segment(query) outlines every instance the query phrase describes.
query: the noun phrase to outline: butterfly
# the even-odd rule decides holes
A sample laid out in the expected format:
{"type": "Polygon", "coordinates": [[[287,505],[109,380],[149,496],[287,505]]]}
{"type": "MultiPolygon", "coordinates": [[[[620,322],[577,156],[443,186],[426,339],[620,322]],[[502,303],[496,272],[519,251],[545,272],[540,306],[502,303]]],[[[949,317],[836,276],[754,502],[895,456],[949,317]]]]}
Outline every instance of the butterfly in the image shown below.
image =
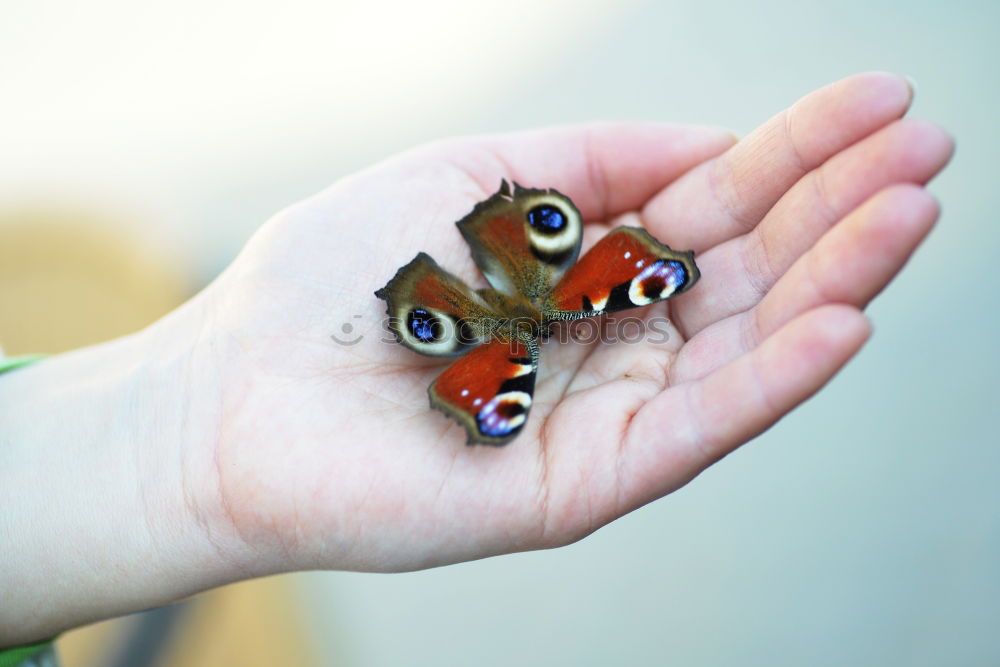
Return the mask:
{"type": "Polygon", "coordinates": [[[444,357],[464,355],[443,371],[429,387],[430,405],[461,423],[468,433],[468,444],[505,445],[517,436],[525,425],[532,403],[539,356],[539,339],[545,340],[551,323],[597,316],[664,300],[690,289],[700,277],[693,251],[675,252],[640,228],[616,227],[579,258],[583,228],[582,216],[570,199],[553,189],[529,189],[503,181],[499,190],[455,224],[471,249],[472,257],[491,287],[474,290],[421,252],[374,295],[387,302],[388,325],[399,343],[421,354],[444,357]]]}

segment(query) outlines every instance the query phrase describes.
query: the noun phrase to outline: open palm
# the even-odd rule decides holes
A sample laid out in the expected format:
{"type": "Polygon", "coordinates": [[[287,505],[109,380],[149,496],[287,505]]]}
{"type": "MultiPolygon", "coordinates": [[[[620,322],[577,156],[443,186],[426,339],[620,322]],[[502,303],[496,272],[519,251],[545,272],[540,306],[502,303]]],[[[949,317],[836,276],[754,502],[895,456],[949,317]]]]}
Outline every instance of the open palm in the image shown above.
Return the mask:
{"type": "Polygon", "coordinates": [[[865,73],[812,93],[738,143],[727,133],[709,128],[645,124],[592,125],[450,141],[418,149],[366,170],[283,212],[261,229],[235,263],[193,304],[204,340],[193,367],[213,370],[191,399],[211,406],[210,441],[188,451],[193,478],[212,481],[198,512],[212,520],[215,536],[254,573],[315,567],[374,570],[415,569],[507,552],[565,544],[686,483],[713,462],[762,431],[825,384],[864,343],[870,326],[860,311],[898,271],[938,217],[936,203],[922,187],[949,160],[951,139],[930,123],[901,120],[912,95],[902,78],[865,73]],[[493,192],[504,177],[530,187],[553,187],[573,198],[587,222],[583,251],[615,224],[640,225],[676,250],[695,249],[703,279],[675,301],[621,314],[659,322],[658,334],[627,342],[551,341],[542,345],[538,382],[530,419],[519,437],[506,447],[466,446],[463,428],[428,406],[427,387],[448,362],[418,355],[392,342],[382,327],[385,305],[372,294],[421,249],[473,286],[485,285],[453,223],[493,192]]]}

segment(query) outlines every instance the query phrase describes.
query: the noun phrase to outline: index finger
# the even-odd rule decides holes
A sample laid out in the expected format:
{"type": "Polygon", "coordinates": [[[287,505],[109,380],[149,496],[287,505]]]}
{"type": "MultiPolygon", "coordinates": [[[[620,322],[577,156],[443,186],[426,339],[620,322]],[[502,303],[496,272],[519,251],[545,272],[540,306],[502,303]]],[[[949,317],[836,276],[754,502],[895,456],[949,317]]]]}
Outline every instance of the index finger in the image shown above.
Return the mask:
{"type": "Polygon", "coordinates": [[[689,172],[658,194],[642,211],[648,230],[676,247],[693,248],[698,252],[752,230],[765,214],[796,181],[829,158],[902,116],[911,104],[912,90],[908,82],[898,75],[882,72],[871,72],[851,76],[810,93],[790,107],[773,117],[724,154],[689,172]]]}

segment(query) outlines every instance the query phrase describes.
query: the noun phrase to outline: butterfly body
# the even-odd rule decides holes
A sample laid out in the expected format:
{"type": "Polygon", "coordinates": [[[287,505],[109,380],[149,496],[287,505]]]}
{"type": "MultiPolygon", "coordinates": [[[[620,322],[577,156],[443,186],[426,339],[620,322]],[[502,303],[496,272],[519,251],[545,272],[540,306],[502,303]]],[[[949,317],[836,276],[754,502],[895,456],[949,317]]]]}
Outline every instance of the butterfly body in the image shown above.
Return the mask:
{"type": "Polygon", "coordinates": [[[596,316],[663,300],[689,289],[700,277],[692,252],[675,252],[640,228],[620,227],[613,230],[580,258],[583,222],[579,212],[568,198],[554,190],[526,189],[503,181],[500,190],[456,224],[472,250],[472,256],[492,287],[473,290],[421,252],[375,294],[387,302],[388,324],[400,343],[418,352],[433,356],[461,356],[429,386],[430,404],[460,422],[467,430],[469,443],[504,445],[522,430],[530,410],[538,364],[538,339],[544,339],[552,322],[596,316]]]}
{"type": "Polygon", "coordinates": [[[544,326],[544,320],[541,310],[534,304],[525,298],[514,295],[509,295],[493,288],[485,288],[477,291],[477,292],[487,303],[504,321],[508,321],[513,325],[520,325],[529,329],[534,337],[538,337],[544,326]]]}

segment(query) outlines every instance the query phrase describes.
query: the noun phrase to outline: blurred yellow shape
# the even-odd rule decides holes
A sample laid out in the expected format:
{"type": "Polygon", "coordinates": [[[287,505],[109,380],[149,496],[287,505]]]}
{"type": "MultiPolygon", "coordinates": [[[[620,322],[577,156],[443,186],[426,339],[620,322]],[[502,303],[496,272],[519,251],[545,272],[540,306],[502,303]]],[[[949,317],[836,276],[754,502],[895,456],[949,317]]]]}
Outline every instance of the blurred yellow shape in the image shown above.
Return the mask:
{"type": "Polygon", "coordinates": [[[85,211],[30,209],[0,211],[0,345],[8,355],[35,352],[56,353],[114,338],[140,329],[180,304],[191,290],[178,266],[178,262],[124,235],[112,221],[85,211]]]}
{"type": "Polygon", "coordinates": [[[304,624],[303,606],[288,578],[279,576],[239,583],[200,596],[176,630],[174,639],[156,667],[207,667],[221,665],[238,665],[248,667],[272,667],[276,665],[319,665],[316,647],[304,624]]]}

